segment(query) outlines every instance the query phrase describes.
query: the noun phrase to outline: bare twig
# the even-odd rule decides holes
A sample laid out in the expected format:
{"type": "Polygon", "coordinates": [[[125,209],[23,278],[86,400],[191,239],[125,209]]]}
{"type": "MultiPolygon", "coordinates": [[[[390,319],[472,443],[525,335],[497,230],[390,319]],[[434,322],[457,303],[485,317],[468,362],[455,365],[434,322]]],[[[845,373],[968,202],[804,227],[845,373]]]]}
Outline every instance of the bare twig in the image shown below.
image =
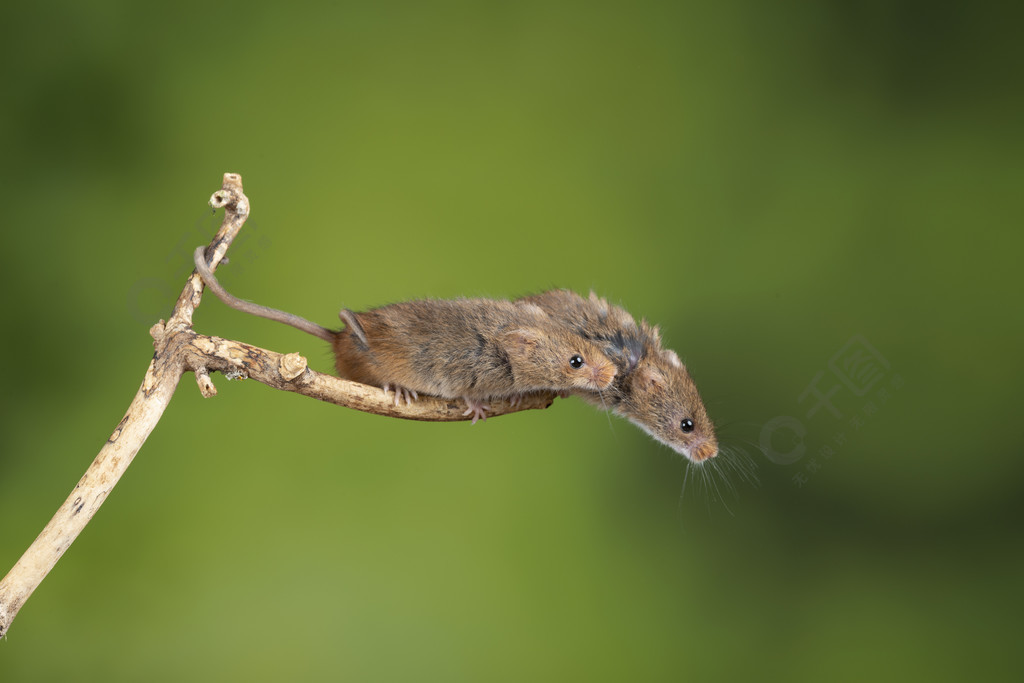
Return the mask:
{"type": "MultiPolygon", "coordinates": [[[[424,397],[412,405],[397,405],[382,390],[309,370],[304,357],[294,354],[283,355],[235,341],[197,334],[192,328],[192,317],[201,300],[203,281],[196,272],[192,272],[167,322],[161,321],[151,328],[155,352],[135,399],[102,449],[62,506],[0,584],[0,637],[4,636],[21,607],[98,510],[162,416],[184,372],[193,371],[200,391],[206,398],[217,394],[209,373],[218,370],[230,378],[251,378],[277,389],[289,391],[358,410],[407,419],[431,421],[465,421],[464,405],[448,400],[424,397]]],[[[224,174],[223,187],[210,198],[211,207],[225,209],[224,221],[205,253],[211,270],[215,270],[248,216],[250,208],[238,174],[224,174]]],[[[554,394],[539,394],[525,398],[515,408],[507,402],[490,401],[491,416],[550,406],[554,394]]]]}

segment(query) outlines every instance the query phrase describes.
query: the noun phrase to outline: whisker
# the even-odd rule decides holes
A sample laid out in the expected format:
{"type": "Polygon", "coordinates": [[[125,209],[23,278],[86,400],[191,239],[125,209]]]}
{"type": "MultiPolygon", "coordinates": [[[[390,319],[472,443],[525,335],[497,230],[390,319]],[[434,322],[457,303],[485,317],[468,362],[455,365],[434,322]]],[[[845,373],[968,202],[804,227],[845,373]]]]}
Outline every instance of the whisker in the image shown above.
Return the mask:
{"type": "Polygon", "coordinates": [[[598,390],[598,394],[601,402],[602,410],[605,415],[609,425],[610,431],[614,432],[614,427],[610,412],[607,404],[605,398],[603,390],[598,390]]]}
{"type": "Polygon", "coordinates": [[[712,504],[721,505],[731,516],[735,516],[730,499],[739,501],[740,493],[736,483],[742,482],[752,487],[760,486],[760,482],[756,472],[756,463],[746,450],[733,444],[721,446],[716,457],[700,462],[687,461],[680,496],[680,503],[686,498],[703,497],[708,514],[712,512],[712,504]]]}

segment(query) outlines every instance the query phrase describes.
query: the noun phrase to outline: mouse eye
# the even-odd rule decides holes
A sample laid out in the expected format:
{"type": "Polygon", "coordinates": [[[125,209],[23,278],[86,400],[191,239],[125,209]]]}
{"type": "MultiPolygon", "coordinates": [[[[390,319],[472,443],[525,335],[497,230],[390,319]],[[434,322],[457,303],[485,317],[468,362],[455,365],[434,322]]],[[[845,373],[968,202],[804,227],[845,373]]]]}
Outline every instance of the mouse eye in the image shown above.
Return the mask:
{"type": "Polygon", "coordinates": [[[680,422],[680,427],[681,431],[685,433],[689,433],[693,431],[695,427],[694,422],[690,418],[685,418],[680,422]]]}
{"type": "Polygon", "coordinates": [[[581,368],[584,364],[584,359],[579,354],[575,354],[569,359],[569,363],[573,369],[577,369],[581,368]]]}

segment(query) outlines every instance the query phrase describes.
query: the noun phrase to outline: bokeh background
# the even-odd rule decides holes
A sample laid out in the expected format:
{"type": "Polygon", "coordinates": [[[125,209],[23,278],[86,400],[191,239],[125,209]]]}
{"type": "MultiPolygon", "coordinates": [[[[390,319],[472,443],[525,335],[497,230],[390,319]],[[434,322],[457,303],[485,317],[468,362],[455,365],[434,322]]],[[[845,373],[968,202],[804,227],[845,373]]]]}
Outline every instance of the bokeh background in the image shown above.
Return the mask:
{"type": "MultiPolygon", "coordinates": [[[[393,421],[214,376],[221,395],[205,401],[186,377],[165,416],[108,502],[23,609],[0,648],[0,680],[351,680],[355,681],[1018,680],[1024,603],[1022,372],[1020,18],[970,3],[734,1],[714,3],[179,3],[173,8],[122,1],[11,6],[0,24],[4,330],[0,412],[0,573],[13,565],[77,481],[132,399],[151,355],[148,326],[168,313],[189,269],[191,249],[208,241],[219,221],[204,204],[227,170],[242,174],[253,214],[219,276],[235,294],[334,326],[336,311],[425,296],[515,296],[555,286],[596,291],[659,324],[694,373],[725,444],[758,464],[759,487],[734,474],[697,487],[681,459],[634,428],[576,400],[474,426],[393,421]]],[[[289,328],[240,315],[208,297],[196,317],[197,330],[306,355],[323,371],[332,365],[323,343],[289,328]]]]}

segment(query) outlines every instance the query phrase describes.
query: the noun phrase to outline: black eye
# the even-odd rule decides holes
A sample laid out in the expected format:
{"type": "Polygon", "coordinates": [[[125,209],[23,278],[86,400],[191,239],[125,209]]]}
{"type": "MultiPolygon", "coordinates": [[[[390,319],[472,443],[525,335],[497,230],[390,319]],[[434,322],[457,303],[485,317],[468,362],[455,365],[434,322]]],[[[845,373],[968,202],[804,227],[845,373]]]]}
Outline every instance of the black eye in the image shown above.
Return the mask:
{"type": "Polygon", "coordinates": [[[572,368],[577,369],[584,365],[584,359],[578,354],[572,356],[569,360],[569,362],[572,368]]]}
{"type": "Polygon", "coordinates": [[[681,431],[685,433],[689,433],[693,431],[695,427],[694,423],[690,418],[685,418],[680,422],[680,427],[681,431]]]}

